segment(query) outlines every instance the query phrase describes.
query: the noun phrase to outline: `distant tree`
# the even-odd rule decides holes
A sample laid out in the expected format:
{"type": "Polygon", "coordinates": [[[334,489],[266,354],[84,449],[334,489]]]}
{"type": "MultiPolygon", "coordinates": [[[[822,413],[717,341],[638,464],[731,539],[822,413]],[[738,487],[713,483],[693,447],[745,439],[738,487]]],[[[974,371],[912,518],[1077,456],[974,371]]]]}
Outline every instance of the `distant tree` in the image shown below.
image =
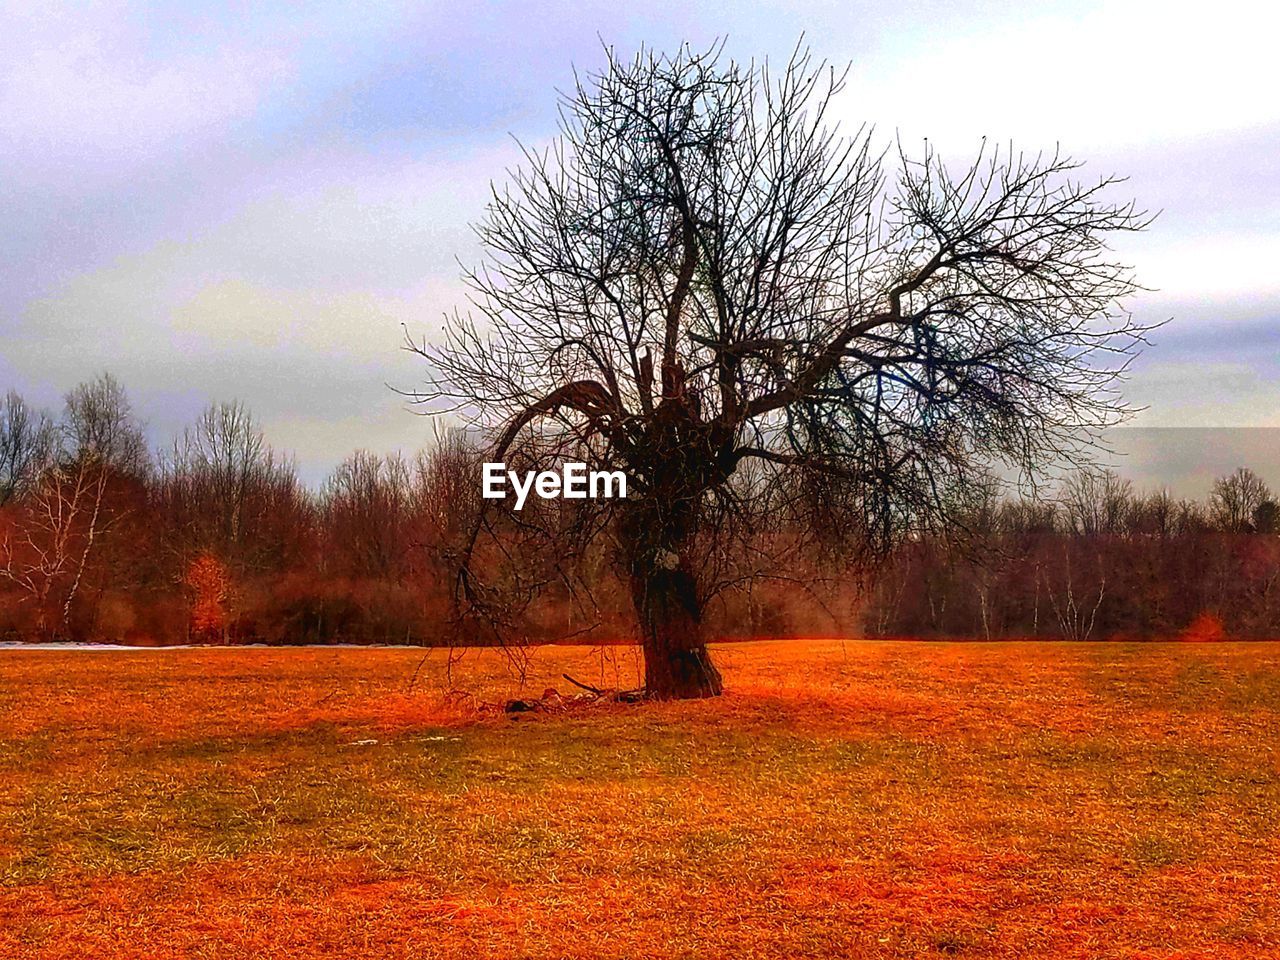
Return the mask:
{"type": "Polygon", "coordinates": [[[1130,519],[1130,527],[1134,533],[1151,536],[1161,539],[1167,539],[1174,534],[1178,508],[1177,502],[1167,490],[1162,488],[1158,491],[1135,499],[1130,519]]]}
{"type": "Polygon", "coordinates": [[[184,565],[200,552],[213,552],[237,577],[279,564],[290,538],[303,526],[306,505],[292,463],[269,447],[258,423],[242,403],[211,403],[179,438],[163,464],[160,497],[171,533],[170,542],[184,565]]]}
{"type": "Polygon", "coordinates": [[[437,427],[432,445],[417,453],[412,463],[408,506],[408,528],[404,535],[407,552],[405,576],[417,592],[427,622],[436,625],[449,617],[454,583],[479,510],[481,489],[476,482],[481,457],[474,443],[460,430],[437,427]]]}
{"type": "Polygon", "coordinates": [[[136,477],[143,475],[150,469],[150,457],[143,432],[124,389],[112,375],[105,373],[93,380],[80,384],[66,395],[64,409],[59,425],[63,455],[72,463],[89,463],[101,465],[113,474],[136,477]]]}
{"type": "Polygon", "coordinates": [[[40,631],[60,638],[68,635],[73,611],[93,560],[103,549],[110,531],[129,513],[121,495],[125,486],[139,482],[151,469],[143,433],[123,388],[111,375],[107,374],[77,386],[66,395],[63,412],[50,436],[43,463],[33,475],[18,524],[0,540],[0,576],[19,587],[38,606],[40,631]]]}
{"type": "Polygon", "coordinates": [[[54,448],[54,425],[46,414],[32,411],[17,392],[9,390],[0,406],[0,507],[29,489],[42,467],[47,465],[54,448]]]}
{"type": "MultiPolygon", "coordinates": [[[[841,136],[831,111],[842,77],[801,51],[780,72],[683,48],[672,56],[610,57],[602,73],[583,79],[561,102],[561,136],[546,150],[530,150],[508,186],[495,189],[478,231],[489,257],[467,277],[479,318],[454,313],[439,344],[416,344],[431,370],[418,399],[436,408],[461,410],[490,432],[492,459],[518,448],[532,464],[576,459],[628,473],[630,498],[583,513],[583,522],[616,538],[640,627],[648,693],[658,698],[715,696],[722,681],[707,652],[701,609],[711,589],[703,544],[733,534],[748,503],[733,478],[749,461],[763,465],[772,484],[825,484],[851,539],[889,538],[907,522],[926,523],[944,513],[956,490],[995,459],[1029,471],[1057,455],[1080,455],[1077,438],[1124,415],[1113,388],[1145,331],[1116,305],[1136,288],[1126,268],[1107,257],[1107,239],[1148,223],[1132,204],[1106,201],[1110,178],[1083,183],[1076,164],[1060,156],[982,149],[974,162],[953,169],[930,146],[914,157],[899,149],[891,176],[866,129],[841,136]]],[[[463,566],[463,606],[484,613],[487,594],[463,566]]]]}
{"type": "Polygon", "coordinates": [[[1264,481],[1250,469],[1241,467],[1231,474],[1215,481],[1210,499],[1211,516],[1218,528],[1231,532],[1247,532],[1253,529],[1256,515],[1266,521],[1269,509],[1263,506],[1274,499],[1270,489],[1264,481]]]}
{"type": "Polygon", "coordinates": [[[1131,483],[1111,470],[1096,471],[1087,469],[1074,472],[1063,484],[1062,496],[1065,519],[1071,532],[1081,537],[1095,537],[1101,535],[1120,535],[1130,524],[1136,506],[1131,483]]]}
{"type": "Polygon", "coordinates": [[[227,610],[231,585],[224,565],[211,553],[199,552],[185,570],[184,583],[191,595],[190,634],[192,639],[226,641],[229,623],[227,610]]]}
{"type": "Polygon", "coordinates": [[[343,461],[325,483],[321,496],[332,553],[348,574],[372,577],[394,577],[407,561],[411,495],[410,467],[400,455],[381,457],[365,451],[358,451],[343,461]]]}
{"type": "Polygon", "coordinates": [[[1256,506],[1252,515],[1252,524],[1255,532],[1262,534],[1275,534],[1280,531],[1280,506],[1274,499],[1266,499],[1256,506]]]}
{"type": "Polygon", "coordinates": [[[421,545],[429,545],[438,550],[460,553],[481,501],[479,488],[475,480],[482,457],[474,445],[460,429],[437,429],[432,448],[419,452],[414,461],[410,511],[417,526],[416,537],[421,545]]]}

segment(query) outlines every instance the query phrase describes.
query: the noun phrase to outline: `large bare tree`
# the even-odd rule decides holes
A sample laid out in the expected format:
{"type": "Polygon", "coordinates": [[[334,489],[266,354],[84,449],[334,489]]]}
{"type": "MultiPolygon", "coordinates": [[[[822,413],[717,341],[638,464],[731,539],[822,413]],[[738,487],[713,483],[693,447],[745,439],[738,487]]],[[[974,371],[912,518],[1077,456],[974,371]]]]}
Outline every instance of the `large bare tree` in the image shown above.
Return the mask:
{"type": "Polygon", "coordinates": [[[854,506],[848,537],[873,537],[899,528],[901,518],[937,518],[968,477],[995,459],[1029,471],[1048,458],[1085,453],[1091,433],[1124,415],[1116,384],[1145,332],[1118,305],[1135,287],[1127,269],[1108,254],[1108,236],[1144,227],[1147,218],[1131,204],[1107,199],[1114,179],[1080,180],[1079,165],[1056,153],[1028,155],[983,146],[973,161],[952,168],[927,144],[918,155],[877,148],[869,129],[842,134],[834,118],[842,75],[800,51],[780,71],[685,47],[670,57],[644,51],[629,61],[614,56],[562,97],[560,136],[544,149],[525,149],[524,162],[494,194],[476,230],[488,251],[484,263],[467,274],[474,310],[447,317],[443,340],[412,345],[430,362],[429,380],[417,397],[434,408],[462,411],[490,434],[494,460],[519,447],[535,460],[580,459],[628,473],[629,495],[600,527],[618,538],[639,623],[650,696],[695,697],[719,694],[722,680],[707,654],[700,609],[710,589],[696,548],[700,538],[736,522],[732,502],[771,486],[854,506]]]}

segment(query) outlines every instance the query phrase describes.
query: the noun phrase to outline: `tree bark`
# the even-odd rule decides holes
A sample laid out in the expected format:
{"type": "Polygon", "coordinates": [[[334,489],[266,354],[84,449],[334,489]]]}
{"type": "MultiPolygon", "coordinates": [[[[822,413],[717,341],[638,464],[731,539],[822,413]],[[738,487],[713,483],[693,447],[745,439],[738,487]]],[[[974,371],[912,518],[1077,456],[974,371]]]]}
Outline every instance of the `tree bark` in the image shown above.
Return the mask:
{"type": "Polygon", "coordinates": [[[722,691],[722,678],[711,660],[706,644],[696,581],[688,565],[673,550],[647,551],[642,562],[633,563],[631,586],[645,661],[645,690],[653,699],[695,699],[719,696],[722,691]]]}

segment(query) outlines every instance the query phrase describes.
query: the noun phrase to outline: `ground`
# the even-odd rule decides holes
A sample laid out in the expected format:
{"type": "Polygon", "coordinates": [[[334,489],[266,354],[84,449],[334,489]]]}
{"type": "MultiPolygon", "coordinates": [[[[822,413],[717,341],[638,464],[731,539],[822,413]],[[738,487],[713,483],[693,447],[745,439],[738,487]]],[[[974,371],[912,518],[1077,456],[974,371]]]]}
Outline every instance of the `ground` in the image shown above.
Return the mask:
{"type": "MultiPolygon", "coordinates": [[[[717,647],[729,693],[713,702],[601,706],[510,716],[491,706],[519,693],[519,678],[500,654],[470,652],[446,671],[445,653],[388,649],[0,650],[0,957],[73,958],[900,957],[1280,957],[1280,644],[1090,644],[786,641],[717,647]]],[[[560,673],[615,687],[635,684],[637,670],[629,649],[542,648],[528,667],[525,694],[573,690],[560,673]]]]}

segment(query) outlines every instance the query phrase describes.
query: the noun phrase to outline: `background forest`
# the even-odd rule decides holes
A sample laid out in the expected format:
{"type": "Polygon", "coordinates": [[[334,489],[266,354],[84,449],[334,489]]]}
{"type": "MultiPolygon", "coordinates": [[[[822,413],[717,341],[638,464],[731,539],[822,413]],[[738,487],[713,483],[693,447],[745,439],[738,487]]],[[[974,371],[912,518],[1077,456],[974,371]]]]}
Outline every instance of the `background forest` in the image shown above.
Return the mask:
{"type": "MultiPolygon", "coordinates": [[[[315,491],[302,485],[290,459],[269,447],[251,413],[239,404],[213,404],[171,445],[153,454],[120,383],[105,374],[70,391],[58,416],[33,410],[13,391],[0,402],[0,639],[11,641],[430,644],[485,641],[454,622],[452,601],[458,556],[477,519],[479,458],[461,434],[440,433],[431,447],[411,458],[355,452],[315,491]]],[[[1114,473],[1081,471],[1036,497],[1009,497],[995,484],[955,513],[955,529],[923,531],[905,522],[895,549],[874,561],[850,551],[821,552],[786,513],[757,519],[743,555],[721,558],[738,572],[706,606],[712,637],[845,635],[1063,638],[1273,636],[1280,616],[1280,510],[1265,482],[1245,468],[1218,480],[1202,502],[1137,490],[1114,473]]],[[[509,513],[480,560],[500,580],[516,548],[538,557],[537,596],[519,607],[516,634],[537,642],[569,638],[607,642],[631,635],[633,614],[608,544],[599,545],[584,582],[556,576],[555,513],[572,508],[551,500],[533,507],[545,515],[516,524],[509,513]]],[[[522,570],[519,589],[532,582],[522,570]]]]}

